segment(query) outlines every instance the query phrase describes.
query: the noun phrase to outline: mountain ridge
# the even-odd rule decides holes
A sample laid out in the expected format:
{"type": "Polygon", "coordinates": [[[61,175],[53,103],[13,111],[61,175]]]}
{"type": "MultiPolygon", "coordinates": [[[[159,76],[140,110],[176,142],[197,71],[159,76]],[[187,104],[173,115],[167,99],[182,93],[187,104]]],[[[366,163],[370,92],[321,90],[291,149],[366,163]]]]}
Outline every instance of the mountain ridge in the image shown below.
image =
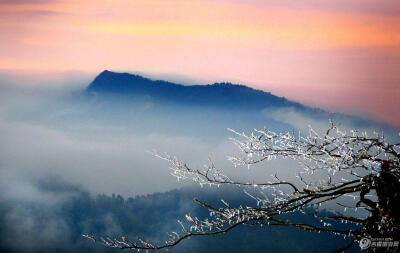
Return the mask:
{"type": "Polygon", "coordinates": [[[262,109],[268,107],[295,107],[298,109],[314,109],[278,96],[262,90],[256,89],[240,84],[234,84],[227,82],[221,82],[204,85],[187,85],[161,80],[154,80],[139,75],[127,73],[121,73],[104,70],[92,81],[85,91],[88,94],[107,95],[117,95],[129,98],[137,96],[145,96],[157,101],[170,102],[180,104],[201,105],[247,109],[262,109]]]}

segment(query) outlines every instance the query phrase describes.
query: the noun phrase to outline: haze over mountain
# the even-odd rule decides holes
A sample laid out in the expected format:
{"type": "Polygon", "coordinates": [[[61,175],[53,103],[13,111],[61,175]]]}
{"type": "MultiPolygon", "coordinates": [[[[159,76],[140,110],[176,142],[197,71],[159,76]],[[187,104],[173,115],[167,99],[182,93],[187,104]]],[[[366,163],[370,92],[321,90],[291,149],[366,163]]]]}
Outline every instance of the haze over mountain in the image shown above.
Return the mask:
{"type": "MultiPolygon", "coordinates": [[[[192,201],[195,197],[216,205],[220,205],[222,197],[233,205],[245,204],[250,205],[254,204],[252,199],[245,197],[240,189],[228,188],[222,188],[218,191],[213,188],[187,187],[166,192],[125,198],[117,194],[107,195],[103,194],[93,195],[79,187],[48,179],[40,182],[36,182],[35,186],[48,198],[56,191],[62,200],[52,204],[51,199],[41,205],[35,202],[20,202],[18,207],[10,200],[1,198],[0,215],[0,252],[14,253],[21,252],[103,253],[108,252],[118,253],[123,251],[102,246],[83,238],[81,234],[92,233],[97,235],[114,236],[124,234],[131,238],[138,236],[161,242],[165,240],[167,232],[180,231],[180,226],[177,220],[182,220],[183,213],[189,213],[203,217],[209,217],[208,210],[192,201]]],[[[270,252],[304,253],[313,253],[322,252],[328,248],[331,252],[338,247],[348,243],[350,239],[323,233],[319,234],[301,230],[276,226],[268,227],[254,227],[244,226],[233,230],[228,234],[211,237],[196,237],[181,243],[169,251],[177,253],[190,252],[194,253],[251,252],[264,252],[266,248],[270,252]],[[291,242],[287,243],[287,238],[291,238],[291,242]]],[[[317,225],[320,221],[310,216],[305,216],[298,213],[284,216],[317,225]]],[[[344,229],[352,225],[335,222],[333,226],[337,229],[344,229]]],[[[359,252],[359,247],[355,244],[351,250],[345,252],[359,252]]]]}
{"type": "MultiPolygon", "coordinates": [[[[179,118],[188,115],[194,116],[200,111],[192,111],[188,113],[187,108],[198,109],[202,112],[206,111],[210,115],[223,111],[222,118],[231,119],[233,124],[239,121],[238,128],[247,128],[262,127],[266,125],[273,126],[276,122],[293,124],[284,118],[289,114],[300,113],[310,118],[327,122],[331,119],[336,122],[346,123],[350,122],[357,127],[368,127],[372,126],[382,129],[394,129],[383,123],[353,115],[347,115],[310,107],[275,95],[269,92],[252,88],[241,84],[234,84],[226,82],[203,85],[184,85],[162,80],[153,80],[136,74],[120,73],[104,70],[93,80],[85,90],[84,94],[92,98],[97,98],[104,104],[108,104],[104,111],[110,110],[114,113],[130,107],[132,103],[140,107],[146,106],[147,117],[158,113],[179,114],[179,118]],[[174,106],[172,110],[166,111],[168,106],[171,110],[170,106],[174,106]],[[240,124],[247,120],[248,125],[240,124]],[[122,103],[124,107],[117,107],[122,103]]],[[[308,125],[313,122],[302,122],[308,125]]],[[[216,120],[222,116],[218,115],[216,120]]],[[[198,114],[199,117],[205,116],[198,114]]]]}
{"type": "MultiPolygon", "coordinates": [[[[133,234],[156,240],[160,239],[154,231],[164,233],[172,229],[176,219],[181,218],[186,211],[194,213],[198,208],[191,203],[193,196],[199,196],[205,199],[210,195],[194,187],[190,197],[185,195],[184,190],[172,194],[167,192],[181,186],[170,174],[168,164],[150,154],[147,150],[155,150],[177,156],[194,167],[201,168],[211,158],[222,172],[244,181],[270,179],[269,175],[277,171],[282,179],[290,181],[296,176],[296,167],[289,161],[272,161],[267,165],[254,165],[251,169],[233,166],[226,158],[237,153],[237,148],[228,141],[228,136],[235,136],[226,127],[249,133],[254,129],[266,127],[278,133],[300,129],[306,135],[309,124],[317,131],[325,131],[330,118],[346,129],[374,130],[381,131],[378,124],[305,106],[270,93],[244,86],[225,83],[187,86],[164,81],[156,81],[136,75],[104,71],[82,91],[71,90],[64,93],[33,93],[28,90],[2,88],[0,103],[0,136],[5,144],[0,153],[0,218],[0,252],[109,252],[109,248],[102,248],[82,239],[80,234],[90,232],[99,235],[133,234]],[[108,197],[113,193],[120,194],[125,197],[108,197]],[[133,200],[137,195],[150,195],[133,200]]],[[[303,242],[304,237],[302,232],[281,230],[255,230],[261,233],[257,237],[244,228],[227,237],[231,242],[229,247],[258,252],[267,246],[285,252],[319,252],[321,248],[333,246],[343,239],[323,236],[319,239],[321,244],[314,243],[316,234],[310,234],[310,240],[303,242]],[[282,238],[302,238],[289,245],[282,238]],[[253,242],[248,245],[241,243],[238,238],[253,242]],[[297,241],[303,245],[305,250],[299,248],[297,241]]],[[[222,236],[209,239],[206,247],[194,240],[182,245],[176,252],[187,252],[186,246],[194,252],[209,252],[210,248],[215,252],[226,252],[226,246],[219,250],[222,236]]],[[[249,201],[246,197],[233,194],[238,201],[249,201]]],[[[397,132],[387,131],[398,139],[397,132]]]]}

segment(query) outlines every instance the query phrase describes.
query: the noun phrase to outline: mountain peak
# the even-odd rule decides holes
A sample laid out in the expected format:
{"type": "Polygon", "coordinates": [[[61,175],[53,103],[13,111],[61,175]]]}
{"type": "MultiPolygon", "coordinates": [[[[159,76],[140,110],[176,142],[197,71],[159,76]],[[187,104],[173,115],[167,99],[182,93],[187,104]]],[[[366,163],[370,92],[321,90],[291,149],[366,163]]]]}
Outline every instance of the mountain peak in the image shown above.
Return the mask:
{"type": "Polygon", "coordinates": [[[107,70],[104,70],[96,77],[100,76],[104,76],[116,73],[111,71],[110,71],[106,69],[107,70]]]}

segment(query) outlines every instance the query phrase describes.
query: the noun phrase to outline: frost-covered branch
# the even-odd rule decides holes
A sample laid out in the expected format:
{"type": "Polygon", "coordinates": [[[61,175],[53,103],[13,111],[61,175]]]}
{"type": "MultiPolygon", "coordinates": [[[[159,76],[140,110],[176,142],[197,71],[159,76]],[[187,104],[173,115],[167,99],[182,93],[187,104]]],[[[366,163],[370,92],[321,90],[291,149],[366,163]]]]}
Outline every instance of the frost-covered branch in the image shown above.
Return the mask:
{"type": "Polygon", "coordinates": [[[312,231],[325,232],[350,236],[356,241],[364,237],[395,237],[400,235],[400,144],[388,144],[383,135],[375,133],[371,136],[364,132],[353,131],[347,132],[339,130],[333,122],[329,128],[322,136],[311,128],[307,136],[296,135],[292,133],[276,133],[268,129],[256,130],[249,135],[231,130],[237,137],[231,139],[240,151],[240,155],[228,158],[236,166],[247,166],[281,158],[297,161],[301,169],[296,176],[296,180],[283,180],[275,173],[269,181],[250,183],[235,179],[225,174],[211,162],[202,169],[194,168],[175,157],[165,154],[155,155],[169,162],[172,173],[178,180],[191,180],[199,184],[212,186],[231,185],[242,187],[245,194],[255,201],[255,206],[246,206],[232,207],[226,200],[221,200],[221,207],[215,207],[200,200],[195,201],[210,211],[210,217],[202,219],[186,213],[184,222],[179,221],[182,228],[180,232],[172,232],[164,243],[156,244],[142,240],[130,241],[126,237],[116,238],[96,238],[85,234],[85,236],[108,246],[124,249],[139,249],[154,250],[172,247],[188,237],[211,235],[227,232],[240,225],[267,225],[290,226],[312,231]],[[281,215],[293,212],[301,212],[319,219],[320,225],[302,223],[282,219],[281,215]],[[332,220],[355,224],[352,229],[344,230],[332,229],[332,220]],[[337,205],[328,216],[322,216],[316,212],[329,205],[337,205]],[[362,208],[369,214],[362,217],[354,217],[348,213],[350,209],[356,212],[362,208]],[[311,215],[309,210],[315,210],[311,215]],[[344,210],[341,214],[338,209],[344,210]]]}

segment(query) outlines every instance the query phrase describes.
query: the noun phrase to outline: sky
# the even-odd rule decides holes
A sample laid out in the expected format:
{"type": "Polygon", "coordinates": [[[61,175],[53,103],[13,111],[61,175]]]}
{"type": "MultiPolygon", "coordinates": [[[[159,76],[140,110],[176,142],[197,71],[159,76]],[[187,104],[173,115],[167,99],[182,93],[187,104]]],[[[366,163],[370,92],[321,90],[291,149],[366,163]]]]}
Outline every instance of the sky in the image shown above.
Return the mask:
{"type": "Polygon", "coordinates": [[[376,118],[396,127],[400,126],[400,7],[397,0],[332,0],[328,1],[312,0],[297,1],[281,0],[100,0],[93,1],[70,0],[0,0],[0,71],[37,71],[43,75],[56,71],[81,71],[95,74],[105,69],[120,71],[147,73],[148,75],[185,77],[198,83],[217,81],[228,81],[241,83],[275,93],[306,104],[335,111],[354,113],[376,118]]]}

